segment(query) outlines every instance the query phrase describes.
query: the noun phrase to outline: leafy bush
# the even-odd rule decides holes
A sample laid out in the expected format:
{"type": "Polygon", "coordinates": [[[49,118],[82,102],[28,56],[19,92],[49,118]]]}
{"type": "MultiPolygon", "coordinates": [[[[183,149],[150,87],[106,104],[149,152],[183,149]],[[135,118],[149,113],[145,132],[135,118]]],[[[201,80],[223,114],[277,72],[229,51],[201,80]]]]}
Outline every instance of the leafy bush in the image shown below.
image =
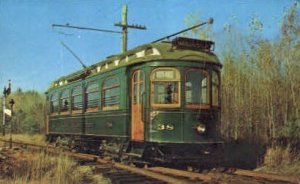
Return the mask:
{"type": "Polygon", "coordinates": [[[268,149],[264,159],[264,167],[257,169],[265,172],[269,172],[279,174],[284,174],[291,175],[299,177],[300,173],[300,154],[297,152],[293,151],[292,146],[288,145],[286,147],[280,146],[275,146],[271,147],[268,149]]]}
{"type": "Polygon", "coordinates": [[[28,91],[24,92],[21,90],[17,90],[17,92],[15,92],[8,96],[7,101],[5,102],[7,102],[6,107],[9,107],[8,100],[13,99],[14,99],[15,103],[14,107],[13,108],[13,117],[6,120],[7,128],[11,122],[12,124],[12,129],[13,133],[39,133],[44,129],[45,115],[45,96],[35,91],[28,91]]]}

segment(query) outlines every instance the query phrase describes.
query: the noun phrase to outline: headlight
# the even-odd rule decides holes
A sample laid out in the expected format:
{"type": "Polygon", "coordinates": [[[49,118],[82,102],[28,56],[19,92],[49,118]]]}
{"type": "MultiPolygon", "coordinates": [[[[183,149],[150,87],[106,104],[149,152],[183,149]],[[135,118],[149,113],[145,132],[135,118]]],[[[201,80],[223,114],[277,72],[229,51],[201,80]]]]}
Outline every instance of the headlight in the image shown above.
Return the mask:
{"type": "Polygon", "coordinates": [[[174,130],[174,125],[170,124],[166,125],[166,130],[174,130]]]}
{"type": "Polygon", "coordinates": [[[206,129],[206,126],[202,123],[201,123],[197,125],[196,126],[195,128],[198,133],[201,134],[205,133],[206,129]]]}
{"type": "Polygon", "coordinates": [[[160,130],[165,130],[165,125],[163,124],[158,124],[157,129],[160,130]]]}

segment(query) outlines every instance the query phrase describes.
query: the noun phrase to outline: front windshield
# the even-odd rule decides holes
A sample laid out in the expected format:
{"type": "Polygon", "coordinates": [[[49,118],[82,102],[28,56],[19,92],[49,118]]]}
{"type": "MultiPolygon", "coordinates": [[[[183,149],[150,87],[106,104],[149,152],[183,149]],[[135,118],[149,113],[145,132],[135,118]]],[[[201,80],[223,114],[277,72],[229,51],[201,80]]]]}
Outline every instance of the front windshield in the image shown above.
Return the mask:
{"type": "Polygon", "coordinates": [[[178,70],[174,68],[158,68],[153,71],[151,75],[151,89],[152,87],[151,93],[152,99],[151,97],[152,106],[157,107],[176,107],[180,105],[180,97],[179,93],[180,89],[180,74],[178,70]]]}
{"type": "Polygon", "coordinates": [[[189,105],[205,104],[209,104],[209,100],[208,85],[207,87],[208,81],[208,72],[204,70],[200,69],[191,69],[186,72],[185,91],[185,96],[186,104],[189,105]]]}
{"type": "Polygon", "coordinates": [[[178,82],[156,82],[152,85],[154,85],[154,103],[157,104],[174,104],[178,103],[178,82]]]}

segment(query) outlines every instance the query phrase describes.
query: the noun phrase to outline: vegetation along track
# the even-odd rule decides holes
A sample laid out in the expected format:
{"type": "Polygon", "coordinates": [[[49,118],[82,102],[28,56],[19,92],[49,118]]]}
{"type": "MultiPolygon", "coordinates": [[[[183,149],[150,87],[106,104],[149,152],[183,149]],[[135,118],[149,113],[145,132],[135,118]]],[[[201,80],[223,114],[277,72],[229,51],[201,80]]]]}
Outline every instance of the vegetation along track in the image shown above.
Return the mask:
{"type": "MultiPolygon", "coordinates": [[[[215,171],[217,172],[200,173],[169,168],[163,167],[148,167],[140,168],[133,166],[115,162],[103,159],[96,155],[68,152],[70,151],[63,151],[64,154],[77,160],[82,164],[91,165],[95,168],[95,172],[102,173],[106,177],[110,179],[112,183],[289,183],[300,184],[300,179],[289,177],[270,174],[238,169],[230,169],[223,172],[215,171]]],[[[51,145],[40,145],[16,141],[12,141],[12,144],[18,146],[37,151],[45,151],[52,154],[60,154],[62,151],[51,145]]],[[[8,140],[0,139],[1,142],[10,143],[8,140]]]]}

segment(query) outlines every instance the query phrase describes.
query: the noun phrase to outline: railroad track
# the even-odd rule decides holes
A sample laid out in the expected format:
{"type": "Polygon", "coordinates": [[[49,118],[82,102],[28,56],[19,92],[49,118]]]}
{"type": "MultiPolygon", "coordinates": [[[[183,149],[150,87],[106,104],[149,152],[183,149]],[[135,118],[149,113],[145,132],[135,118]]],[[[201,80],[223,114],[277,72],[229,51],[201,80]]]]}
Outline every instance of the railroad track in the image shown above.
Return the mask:
{"type": "MultiPolygon", "coordinates": [[[[139,168],[131,165],[127,165],[109,160],[103,159],[96,155],[80,153],[76,153],[67,151],[58,151],[56,147],[49,145],[40,145],[16,141],[12,141],[12,144],[25,148],[37,151],[45,151],[52,154],[60,154],[62,153],[75,159],[84,164],[93,166],[95,172],[100,173],[105,177],[110,179],[112,183],[153,183],[157,184],[164,183],[262,183],[266,184],[271,183],[285,183],[300,184],[300,179],[289,177],[246,170],[238,169],[230,169],[223,172],[215,172],[201,173],[170,168],[160,167],[139,168]]],[[[0,139],[0,141],[10,144],[9,140],[0,139]]]]}

